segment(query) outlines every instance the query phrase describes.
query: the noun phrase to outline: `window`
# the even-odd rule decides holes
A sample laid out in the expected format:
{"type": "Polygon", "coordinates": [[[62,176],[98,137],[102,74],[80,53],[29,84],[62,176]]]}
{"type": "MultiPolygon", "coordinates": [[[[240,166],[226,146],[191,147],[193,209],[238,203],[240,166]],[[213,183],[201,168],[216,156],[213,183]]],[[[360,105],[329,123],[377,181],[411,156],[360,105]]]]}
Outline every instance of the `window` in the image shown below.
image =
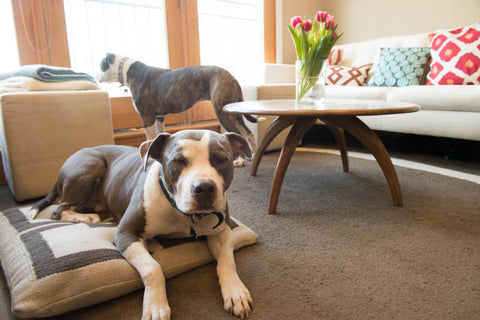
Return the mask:
{"type": "Polygon", "coordinates": [[[94,75],[98,70],[100,62],[107,52],[124,55],[151,65],[162,67],[168,67],[168,52],[166,32],[164,1],[134,0],[65,0],[64,4],[70,55],[72,68],[94,75]]]}
{"type": "Polygon", "coordinates": [[[0,72],[10,71],[10,70],[14,69],[20,65],[19,60],[16,37],[15,29],[11,4],[11,1],[0,1],[0,23],[2,30],[2,59],[0,59],[0,72]]]}
{"type": "Polygon", "coordinates": [[[201,63],[205,65],[218,65],[228,70],[242,83],[248,83],[255,82],[258,78],[258,72],[264,60],[263,45],[263,1],[253,0],[198,0],[198,11],[200,46],[200,53],[201,63]]]}

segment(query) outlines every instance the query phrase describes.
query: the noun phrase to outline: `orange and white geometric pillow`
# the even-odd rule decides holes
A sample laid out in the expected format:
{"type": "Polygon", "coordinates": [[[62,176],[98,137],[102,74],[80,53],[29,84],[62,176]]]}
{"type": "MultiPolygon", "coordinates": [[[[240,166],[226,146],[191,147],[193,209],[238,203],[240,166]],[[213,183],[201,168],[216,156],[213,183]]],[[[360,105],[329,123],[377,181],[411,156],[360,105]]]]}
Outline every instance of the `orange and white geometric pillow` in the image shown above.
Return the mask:
{"type": "Polygon", "coordinates": [[[451,30],[440,30],[430,35],[431,41],[431,60],[430,71],[427,77],[427,84],[432,85],[480,85],[480,23],[476,23],[469,26],[451,30]]]}
{"type": "Polygon", "coordinates": [[[339,48],[336,48],[331,51],[328,57],[328,64],[331,65],[338,65],[339,63],[342,59],[343,53],[343,49],[339,48]]]}
{"type": "Polygon", "coordinates": [[[342,66],[336,65],[332,66],[328,66],[326,76],[326,85],[356,86],[363,86],[366,84],[368,77],[368,71],[372,68],[373,64],[366,64],[358,67],[342,66]]]}

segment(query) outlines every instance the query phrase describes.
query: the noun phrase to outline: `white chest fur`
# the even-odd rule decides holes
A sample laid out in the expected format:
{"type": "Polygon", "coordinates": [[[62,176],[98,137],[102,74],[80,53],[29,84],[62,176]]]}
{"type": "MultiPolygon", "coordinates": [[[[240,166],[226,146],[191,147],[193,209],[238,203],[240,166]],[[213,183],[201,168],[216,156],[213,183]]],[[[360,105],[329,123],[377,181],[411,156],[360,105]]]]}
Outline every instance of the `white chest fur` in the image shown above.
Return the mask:
{"type": "Polygon", "coordinates": [[[159,184],[159,174],[161,165],[157,162],[154,162],[148,172],[146,181],[144,187],[144,206],[146,218],[146,224],[144,237],[149,238],[157,235],[172,236],[190,236],[190,223],[189,218],[178,213],[177,209],[174,209],[164,195],[159,184]]]}

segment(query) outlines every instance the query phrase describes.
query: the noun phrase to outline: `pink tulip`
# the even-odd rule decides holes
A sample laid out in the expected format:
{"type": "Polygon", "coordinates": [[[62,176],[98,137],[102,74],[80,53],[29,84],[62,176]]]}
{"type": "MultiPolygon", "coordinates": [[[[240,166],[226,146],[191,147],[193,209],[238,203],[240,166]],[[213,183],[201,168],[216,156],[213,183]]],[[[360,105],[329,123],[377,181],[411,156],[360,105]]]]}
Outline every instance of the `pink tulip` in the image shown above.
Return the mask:
{"type": "Polygon", "coordinates": [[[296,28],[296,27],[300,22],[300,25],[303,21],[301,16],[295,16],[291,18],[291,24],[294,29],[296,28]]]}
{"type": "Polygon", "coordinates": [[[328,15],[328,13],[324,11],[317,11],[316,14],[316,19],[318,22],[322,22],[324,23],[328,15]]]}
{"type": "Polygon", "coordinates": [[[326,28],[329,29],[333,29],[335,25],[335,20],[334,16],[330,15],[329,14],[326,18],[325,25],[326,28]]]}
{"type": "Polygon", "coordinates": [[[309,18],[309,20],[305,20],[302,24],[302,27],[305,32],[307,32],[311,30],[312,26],[312,22],[309,18]]]}
{"type": "Polygon", "coordinates": [[[334,32],[334,33],[331,38],[331,42],[332,41],[338,36],[337,32],[334,32]]]}

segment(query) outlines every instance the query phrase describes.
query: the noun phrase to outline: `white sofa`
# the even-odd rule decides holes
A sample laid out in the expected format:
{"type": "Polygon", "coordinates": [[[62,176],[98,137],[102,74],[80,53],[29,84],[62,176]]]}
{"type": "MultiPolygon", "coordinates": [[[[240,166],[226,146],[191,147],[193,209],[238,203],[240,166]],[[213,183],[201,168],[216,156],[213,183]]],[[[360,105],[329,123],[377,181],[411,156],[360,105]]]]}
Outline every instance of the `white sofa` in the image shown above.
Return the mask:
{"type": "MultiPolygon", "coordinates": [[[[418,86],[396,87],[350,86],[326,86],[326,98],[382,99],[392,101],[401,101],[419,104],[423,110],[414,113],[391,115],[360,117],[371,128],[376,130],[451,138],[480,141],[480,85],[450,86],[441,86],[422,85],[418,86]]],[[[343,57],[339,64],[349,66],[359,66],[374,62],[382,47],[430,47],[428,33],[378,39],[336,46],[343,49],[343,57]]],[[[278,64],[265,64],[264,83],[256,87],[256,93],[251,91],[246,95],[246,99],[293,99],[295,95],[294,85],[295,77],[295,70],[294,65],[278,64]]],[[[268,121],[260,125],[260,133],[268,126],[268,121]]],[[[375,71],[371,69],[370,74],[375,71]]]]}

